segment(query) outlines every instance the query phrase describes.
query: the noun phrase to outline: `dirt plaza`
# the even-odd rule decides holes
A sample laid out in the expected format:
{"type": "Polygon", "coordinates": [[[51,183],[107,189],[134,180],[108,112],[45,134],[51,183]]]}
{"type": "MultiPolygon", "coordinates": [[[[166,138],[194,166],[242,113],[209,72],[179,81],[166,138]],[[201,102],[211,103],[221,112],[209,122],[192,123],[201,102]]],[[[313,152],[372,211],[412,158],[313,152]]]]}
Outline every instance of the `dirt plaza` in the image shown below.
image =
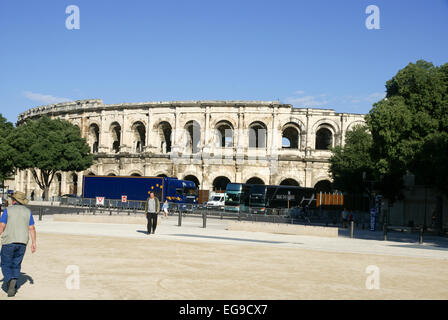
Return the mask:
{"type": "Polygon", "coordinates": [[[0,299],[196,299],[200,300],[217,299],[349,299],[448,299],[448,272],[446,268],[448,253],[445,248],[428,246],[417,249],[414,244],[370,241],[354,239],[307,237],[247,232],[227,231],[223,222],[210,223],[207,229],[201,229],[195,221],[178,228],[174,219],[162,220],[155,235],[146,235],[144,225],[131,224],[69,222],[59,222],[49,219],[37,222],[38,242],[37,252],[32,255],[28,247],[22,266],[22,276],[19,280],[20,288],[15,298],[7,298],[4,291],[0,291],[0,299]],[[370,265],[378,268],[378,289],[368,289],[367,283],[370,274],[366,271],[370,265]]]}

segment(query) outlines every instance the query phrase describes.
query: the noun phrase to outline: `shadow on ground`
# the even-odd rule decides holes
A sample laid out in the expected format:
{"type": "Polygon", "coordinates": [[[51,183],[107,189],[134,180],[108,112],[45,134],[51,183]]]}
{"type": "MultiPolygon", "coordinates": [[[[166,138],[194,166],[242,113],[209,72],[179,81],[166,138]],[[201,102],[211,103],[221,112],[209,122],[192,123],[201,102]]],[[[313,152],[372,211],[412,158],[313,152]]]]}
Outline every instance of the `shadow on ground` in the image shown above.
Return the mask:
{"type": "Polygon", "coordinates": [[[289,242],[276,241],[264,240],[248,239],[231,237],[213,236],[198,235],[188,234],[172,234],[172,236],[180,236],[185,237],[202,238],[211,239],[224,240],[239,241],[246,242],[265,243],[274,244],[284,244],[289,242]]]}
{"type": "MultiPolygon", "coordinates": [[[[20,275],[17,281],[17,291],[19,291],[21,286],[23,286],[25,283],[30,282],[30,284],[34,284],[34,281],[32,277],[24,273],[20,273],[20,275]]],[[[7,292],[7,283],[5,283],[4,278],[0,281],[2,284],[1,288],[6,294],[7,292]]]]}
{"type": "MultiPolygon", "coordinates": [[[[423,235],[423,244],[419,244],[419,233],[415,232],[413,233],[405,232],[389,231],[387,234],[387,241],[394,242],[403,243],[407,243],[410,248],[434,249],[443,250],[448,249],[448,238],[440,236],[431,235],[429,234],[423,235]],[[410,242],[413,245],[409,245],[410,242]]],[[[383,231],[376,231],[354,229],[354,239],[372,240],[383,241],[383,231]]],[[[339,228],[338,236],[344,238],[350,238],[350,233],[349,229],[339,228]]],[[[402,245],[396,245],[399,247],[403,247],[402,245]]]]}

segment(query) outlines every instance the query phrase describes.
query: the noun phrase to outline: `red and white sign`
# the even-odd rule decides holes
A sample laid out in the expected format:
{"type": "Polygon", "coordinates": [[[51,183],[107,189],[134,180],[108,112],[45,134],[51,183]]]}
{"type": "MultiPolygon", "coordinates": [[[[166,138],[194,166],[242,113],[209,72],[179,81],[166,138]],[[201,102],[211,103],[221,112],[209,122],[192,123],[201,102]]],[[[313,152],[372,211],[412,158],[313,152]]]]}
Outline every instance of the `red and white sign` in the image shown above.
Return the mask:
{"type": "Polygon", "coordinates": [[[96,197],[96,205],[100,205],[104,206],[104,199],[106,198],[102,197],[96,197]]]}
{"type": "Polygon", "coordinates": [[[127,196],[126,195],[122,195],[121,197],[122,203],[126,203],[127,201],[127,196]]]}

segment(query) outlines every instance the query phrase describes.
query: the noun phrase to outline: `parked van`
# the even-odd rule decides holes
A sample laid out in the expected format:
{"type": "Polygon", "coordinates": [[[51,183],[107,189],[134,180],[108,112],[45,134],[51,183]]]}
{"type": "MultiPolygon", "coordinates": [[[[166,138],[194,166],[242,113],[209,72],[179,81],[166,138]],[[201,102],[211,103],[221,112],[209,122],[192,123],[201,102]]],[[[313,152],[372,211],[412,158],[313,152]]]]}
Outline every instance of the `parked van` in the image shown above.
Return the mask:
{"type": "Polygon", "coordinates": [[[225,203],[225,194],[223,193],[214,193],[206,204],[207,208],[223,208],[225,203]]]}

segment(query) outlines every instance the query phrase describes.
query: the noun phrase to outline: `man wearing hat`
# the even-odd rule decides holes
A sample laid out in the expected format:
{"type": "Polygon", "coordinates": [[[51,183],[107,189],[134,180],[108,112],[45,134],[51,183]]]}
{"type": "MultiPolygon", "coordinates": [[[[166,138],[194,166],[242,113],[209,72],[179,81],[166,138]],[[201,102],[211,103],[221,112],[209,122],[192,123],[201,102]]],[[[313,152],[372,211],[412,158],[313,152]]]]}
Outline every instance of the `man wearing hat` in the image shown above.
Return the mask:
{"type": "Polygon", "coordinates": [[[25,198],[25,193],[17,191],[10,196],[12,200],[12,204],[5,209],[0,219],[0,232],[2,245],[0,254],[1,256],[1,267],[4,278],[4,282],[7,286],[8,297],[13,297],[16,293],[17,289],[16,285],[20,274],[21,265],[26,249],[30,233],[32,238],[31,252],[34,253],[36,249],[36,234],[33,217],[31,211],[25,205],[29,202],[25,198]]]}

